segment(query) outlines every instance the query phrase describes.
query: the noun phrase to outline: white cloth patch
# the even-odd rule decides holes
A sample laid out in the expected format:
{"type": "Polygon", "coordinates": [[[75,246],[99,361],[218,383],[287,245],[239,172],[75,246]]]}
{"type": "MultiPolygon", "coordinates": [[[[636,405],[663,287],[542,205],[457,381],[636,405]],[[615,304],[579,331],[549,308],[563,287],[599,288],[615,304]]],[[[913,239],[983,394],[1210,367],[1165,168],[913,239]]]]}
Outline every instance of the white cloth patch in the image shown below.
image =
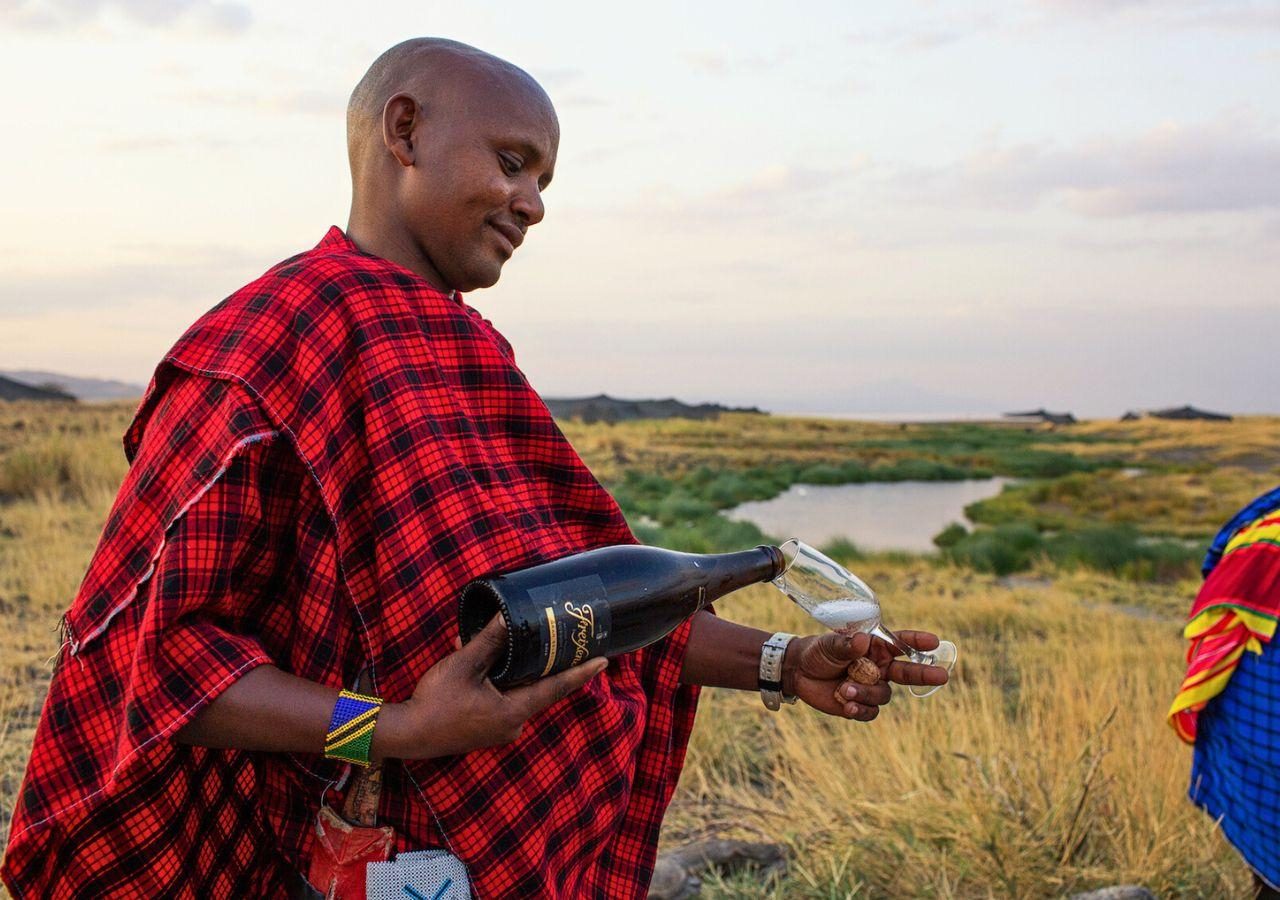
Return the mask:
{"type": "Polygon", "coordinates": [[[367,900],[469,900],[471,896],[466,868],[458,858],[443,849],[399,853],[393,861],[368,863],[366,871],[367,900]]]}

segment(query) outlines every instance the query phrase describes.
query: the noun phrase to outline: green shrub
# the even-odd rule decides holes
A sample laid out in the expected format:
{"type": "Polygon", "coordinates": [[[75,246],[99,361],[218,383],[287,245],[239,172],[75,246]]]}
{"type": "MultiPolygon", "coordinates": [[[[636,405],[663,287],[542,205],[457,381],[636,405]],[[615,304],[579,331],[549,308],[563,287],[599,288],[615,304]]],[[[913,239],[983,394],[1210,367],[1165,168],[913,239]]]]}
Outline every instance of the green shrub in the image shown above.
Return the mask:
{"type": "Polygon", "coordinates": [[[661,525],[636,524],[632,526],[633,532],[642,543],[685,552],[704,553],[729,552],[746,549],[765,543],[776,543],[776,539],[767,536],[753,523],[728,520],[717,513],[698,519],[665,526],[661,525]]]}
{"type": "Polygon", "coordinates": [[[944,551],[946,557],[978,571],[1003,575],[1028,568],[1036,557],[1043,552],[1043,541],[1039,533],[1031,526],[1021,523],[1009,523],[990,528],[982,528],[962,538],[944,551]]]}
{"type": "Polygon", "coordinates": [[[657,504],[652,514],[661,524],[670,525],[704,518],[714,515],[716,511],[712,504],[695,496],[681,487],[672,491],[657,504]]]}
{"type": "Polygon", "coordinates": [[[842,563],[855,562],[864,558],[864,553],[851,541],[846,538],[838,538],[822,545],[820,552],[834,560],[842,563]]]}
{"type": "Polygon", "coordinates": [[[961,524],[953,522],[931,540],[935,546],[944,549],[952,547],[968,536],[969,532],[967,528],[961,524]]]}
{"type": "Polygon", "coordinates": [[[1046,553],[1057,563],[1066,567],[1082,566],[1135,580],[1170,580],[1193,575],[1203,552],[1201,547],[1173,541],[1147,539],[1132,525],[1101,525],[1055,535],[1046,542],[1046,553]]]}
{"type": "Polygon", "coordinates": [[[1076,472],[1092,471],[1100,465],[1067,453],[1019,448],[1015,450],[1002,451],[995,454],[996,467],[1001,473],[1023,478],[1054,478],[1076,472]]]}

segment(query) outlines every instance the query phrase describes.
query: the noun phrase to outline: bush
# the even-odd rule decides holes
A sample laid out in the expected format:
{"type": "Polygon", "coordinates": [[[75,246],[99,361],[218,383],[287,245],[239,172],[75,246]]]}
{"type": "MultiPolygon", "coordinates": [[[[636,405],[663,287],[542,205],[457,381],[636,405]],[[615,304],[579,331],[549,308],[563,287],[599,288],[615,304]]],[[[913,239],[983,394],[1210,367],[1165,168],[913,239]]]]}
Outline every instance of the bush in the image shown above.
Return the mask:
{"type": "Polygon", "coordinates": [[[820,552],[832,559],[840,563],[856,562],[864,557],[863,552],[851,541],[846,538],[838,538],[825,544],[820,548],[820,552]]]}
{"type": "Polygon", "coordinates": [[[719,474],[712,480],[704,485],[700,495],[720,509],[728,508],[753,499],[758,499],[758,488],[741,473],[728,471],[719,474]]]}
{"type": "Polygon", "coordinates": [[[934,545],[942,549],[946,549],[954,546],[970,534],[968,529],[961,524],[953,522],[949,525],[932,539],[934,545]]]}
{"type": "Polygon", "coordinates": [[[803,469],[799,474],[800,483],[820,485],[834,485],[846,482],[845,474],[842,467],[829,464],[816,464],[803,469]]]}
{"type": "Polygon", "coordinates": [[[683,489],[675,489],[659,502],[653,512],[653,516],[662,524],[668,525],[706,518],[715,514],[715,507],[710,503],[697,497],[683,489]]]}
{"type": "Polygon", "coordinates": [[[914,458],[900,459],[892,464],[876,467],[870,471],[875,481],[947,481],[960,480],[976,477],[973,470],[931,460],[914,458]]]}
{"type": "Polygon", "coordinates": [[[1028,568],[1036,557],[1043,552],[1043,542],[1039,533],[1031,526],[1021,523],[1009,523],[990,528],[983,528],[965,536],[943,552],[946,557],[978,571],[1004,575],[1028,568]]]}
{"type": "Polygon", "coordinates": [[[715,513],[699,519],[666,526],[642,524],[633,525],[633,532],[642,543],[685,552],[704,553],[730,552],[747,549],[763,543],[776,543],[775,539],[764,534],[753,523],[733,521],[715,513]]]}
{"type": "Polygon", "coordinates": [[[1046,543],[1047,554],[1057,563],[1068,567],[1082,566],[1135,580],[1171,580],[1195,574],[1202,552],[1200,545],[1189,545],[1173,541],[1145,539],[1132,525],[1102,525],[1056,535],[1046,543]]]}
{"type": "Polygon", "coordinates": [[[1097,464],[1067,453],[1026,449],[1016,449],[996,454],[996,468],[1002,473],[1024,478],[1054,478],[1077,472],[1091,471],[1098,468],[1097,464]]]}

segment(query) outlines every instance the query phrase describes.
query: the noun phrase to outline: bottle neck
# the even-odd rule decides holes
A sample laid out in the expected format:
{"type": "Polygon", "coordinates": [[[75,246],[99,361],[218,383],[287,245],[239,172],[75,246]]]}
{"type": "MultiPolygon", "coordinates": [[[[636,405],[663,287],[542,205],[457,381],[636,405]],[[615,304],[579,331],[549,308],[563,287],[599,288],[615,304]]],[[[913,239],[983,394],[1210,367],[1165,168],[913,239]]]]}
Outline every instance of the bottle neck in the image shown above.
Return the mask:
{"type": "Polygon", "coordinates": [[[705,568],[706,602],[710,602],[726,594],[752,584],[772,581],[785,569],[786,561],[779,549],[768,545],[762,545],[750,550],[700,557],[703,567],[710,563],[710,570],[705,568]]]}
{"type": "Polygon", "coordinates": [[[773,581],[783,573],[787,566],[787,561],[780,548],[772,545],[760,545],[757,549],[765,552],[769,556],[770,572],[762,581],[773,581]]]}

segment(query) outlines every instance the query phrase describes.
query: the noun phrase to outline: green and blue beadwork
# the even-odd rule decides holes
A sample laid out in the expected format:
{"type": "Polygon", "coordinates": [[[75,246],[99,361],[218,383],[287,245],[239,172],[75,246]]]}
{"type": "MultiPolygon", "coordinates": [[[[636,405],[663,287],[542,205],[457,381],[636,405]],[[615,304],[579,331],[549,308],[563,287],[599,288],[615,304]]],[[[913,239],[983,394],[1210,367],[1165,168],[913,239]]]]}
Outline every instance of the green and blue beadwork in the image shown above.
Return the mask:
{"type": "Polygon", "coordinates": [[[364,766],[369,766],[373,732],[382,703],[381,699],[344,690],[340,692],[326,736],[324,752],[326,757],[364,766]]]}

